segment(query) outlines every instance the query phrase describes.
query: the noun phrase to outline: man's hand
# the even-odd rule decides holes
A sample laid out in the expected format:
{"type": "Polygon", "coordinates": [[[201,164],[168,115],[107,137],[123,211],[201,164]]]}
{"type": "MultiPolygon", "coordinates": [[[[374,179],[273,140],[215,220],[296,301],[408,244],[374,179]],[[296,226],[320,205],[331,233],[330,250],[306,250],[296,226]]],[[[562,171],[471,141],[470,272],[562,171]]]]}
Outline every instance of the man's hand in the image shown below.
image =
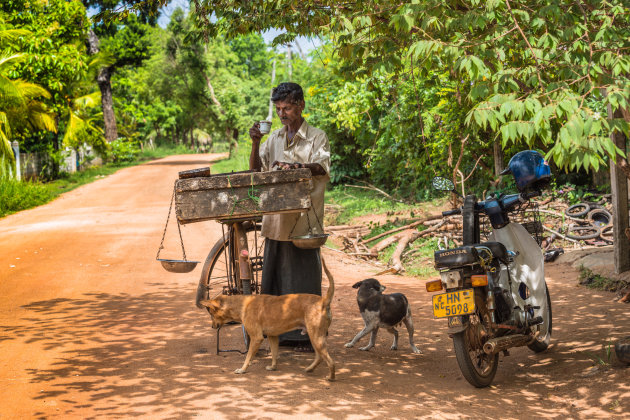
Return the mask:
{"type": "Polygon", "coordinates": [[[297,169],[306,167],[301,163],[290,163],[286,162],[274,161],[272,165],[272,167],[277,167],[281,170],[297,169]]]}
{"type": "Polygon", "coordinates": [[[249,134],[252,141],[252,142],[256,143],[260,143],[261,139],[263,136],[259,129],[260,124],[259,122],[255,122],[251,128],[249,130],[249,134]]]}

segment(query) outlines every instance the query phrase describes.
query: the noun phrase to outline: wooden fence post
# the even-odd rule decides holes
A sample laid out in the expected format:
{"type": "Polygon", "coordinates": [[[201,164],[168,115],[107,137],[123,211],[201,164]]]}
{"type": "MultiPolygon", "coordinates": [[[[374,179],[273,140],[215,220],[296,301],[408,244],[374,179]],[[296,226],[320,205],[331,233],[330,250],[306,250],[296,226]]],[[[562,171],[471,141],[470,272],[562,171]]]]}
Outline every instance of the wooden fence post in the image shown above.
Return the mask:
{"type": "Polygon", "coordinates": [[[20,157],[19,144],[17,141],[13,141],[11,145],[15,156],[16,168],[16,174],[15,176],[18,181],[22,180],[21,179],[21,170],[20,157]]]}
{"type": "MultiPolygon", "coordinates": [[[[610,164],[610,175],[612,197],[613,217],[613,232],[615,272],[619,274],[630,270],[630,238],[626,237],[626,232],[629,228],[628,184],[628,178],[619,166],[611,161],[610,164]]],[[[626,151],[626,138],[623,132],[618,131],[610,135],[615,145],[625,153],[626,151]]],[[[614,118],[623,118],[622,112],[619,108],[614,114],[614,118]]],[[[613,117],[610,105],[608,105],[608,110],[609,118],[613,117]]]]}

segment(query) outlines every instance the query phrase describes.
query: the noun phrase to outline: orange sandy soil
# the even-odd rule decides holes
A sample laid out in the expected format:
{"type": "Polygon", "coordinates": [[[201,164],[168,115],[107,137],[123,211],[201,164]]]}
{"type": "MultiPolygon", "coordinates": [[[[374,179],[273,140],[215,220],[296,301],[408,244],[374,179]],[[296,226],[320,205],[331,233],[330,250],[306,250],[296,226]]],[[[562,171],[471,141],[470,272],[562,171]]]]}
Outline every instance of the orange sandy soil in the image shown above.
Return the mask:
{"type": "MultiPolygon", "coordinates": [[[[416,343],[425,354],[413,355],[408,348],[406,331],[401,331],[399,351],[390,351],[391,335],[381,330],[375,348],[368,352],[343,347],[363,326],[351,284],[383,269],[325,248],[323,252],[337,283],[328,346],[337,365],[337,382],[327,383],[323,363],[311,375],[302,372],[314,355],[282,350],[277,372],[265,371],[270,356],[263,350],[245,375],[233,374],[245,357],[235,352],[215,355],[216,337],[207,313],[193,306],[201,264],[189,274],[166,273],[155,260],[177,171],[206,166],[214,155],[188,155],[171,157],[121,171],[61,196],[50,204],[0,219],[0,418],[295,418],[502,418],[627,418],[630,412],[630,369],[613,360],[599,369],[588,354],[607,360],[603,345],[630,333],[630,305],[615,303],[613,294],[577,287],[577,272],[566,265],[548,264],[547,276],[553,304],[554,332],[552,344],[546,353],[534,354],[526,348],[512,349],[510,357],[502,357],[493,386],[476,390],[464,380],[459,370],[444,321],[431,318],[430,295],[423,290],[426,279],[389,275],[378,276],[389,292],[404,292],[411,302],[416,330],[416,343]]],[[[216,221],[185,225],[183,232],[188,259],[203,260],[222,231],[216,221]]],[[[240,326],[222,330],[222,348],[243,348],[240,326]]],[[[181,258],[176,231],[171,223],[162,257],[181,258]]]]}

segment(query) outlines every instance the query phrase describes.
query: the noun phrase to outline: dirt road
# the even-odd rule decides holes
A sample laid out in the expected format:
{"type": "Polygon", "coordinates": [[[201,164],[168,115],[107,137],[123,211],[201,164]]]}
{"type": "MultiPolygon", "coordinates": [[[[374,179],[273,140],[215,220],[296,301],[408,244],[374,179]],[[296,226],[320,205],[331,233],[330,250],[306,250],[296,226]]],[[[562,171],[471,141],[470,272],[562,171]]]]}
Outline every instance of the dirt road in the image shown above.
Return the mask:
{"type": "MultiPolygon", "coordinates": [[[[328,346],[338,368],[338,381],[329,384],[324,378],[327,369],[321,364],[311,375],[301,372],[310,362],[313,355],[282,351],[277,372],[266,372],[267,356],[255,361],[247,375],[232,374],[244,358],[239,353],[214,354],[216,339],[207,314],[194,306],[193,300],[201,265],[189,274],[170,274],[154,260],[166,218],[173,182],[180,170],[206,166],[212,155],[176,156],[124,170],[66,194],[45,206],[0,219],[0,418],[287,418],[503,418],[627,418],[630,412],[630,369],[612,365],[593,370],[589,353],[608,362],[602,346],[614,339],[630,333],[630,305],[613,303],[611,294],[576,287],[577,272],[567,267],[549,264],[547,270],[554,315],[554,337],[549,351],[536,355],[525,348],[513,349],[509,358],[503,356],[492,388],[473,389],[460,375],[444,321],[431,319],[430,295],[424,291],[424,281],[401,276],[378,276],[389,292],[404,292],[412,303],[417,344],[425,354],[413,355],[405,344],[407,333],[402,330],[400,350],[390,351],[391,337],[382,330],[373,351],[365,352],[343,346],[362,326],[351,284],[374,273],[379,269],[330,250],[323,251],[337,284],[328,346]]],[[[185,226],[183,233],[188,259],[203,259],[220,234],[220,226],[213,221],[185,226]]],[[[162,257],[181,257],[176,231],[170,225],[162,257]]],[[[242,347],[240,326],[221,332],[224,347],[242,347]]]]}

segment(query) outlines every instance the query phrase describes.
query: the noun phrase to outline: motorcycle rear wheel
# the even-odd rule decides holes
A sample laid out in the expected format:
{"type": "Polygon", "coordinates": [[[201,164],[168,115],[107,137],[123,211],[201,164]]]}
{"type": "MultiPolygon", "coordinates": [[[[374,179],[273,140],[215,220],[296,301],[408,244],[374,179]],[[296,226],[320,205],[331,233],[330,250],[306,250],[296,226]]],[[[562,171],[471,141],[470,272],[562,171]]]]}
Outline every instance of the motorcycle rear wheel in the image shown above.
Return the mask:
{"type": "Polygon", "coordinates": [[[453,336],[453,341],[456,357],[460,370],[467,381],[472,385],[478,388],[486,387],[490,385],[495,377],[498,365],[499,354],[489,355],[483,351],[484,337],[489,332],[486,327],[490,325],[490,318],[488,312],[482,299],[478,295],[475,298],[476,314],[481,322],[475,325],[471,324],[466,330],[453,336]]]}
{"type": "Polygon", "coordinates": [[[547,310],[548,319],[544,319],[542,325],[541,323],[540,328],[545,329],[545,326],[548,326],[544,335],[539,335],[532,343],[528,344],[528,348],[533,351],[537,353],[544,351],[548,348],[550,342],[552,331],[552,309],[550,296],[549,291],[547,286],[545,284],[546,290],[547,304],[548,312],[547,310]]]}

